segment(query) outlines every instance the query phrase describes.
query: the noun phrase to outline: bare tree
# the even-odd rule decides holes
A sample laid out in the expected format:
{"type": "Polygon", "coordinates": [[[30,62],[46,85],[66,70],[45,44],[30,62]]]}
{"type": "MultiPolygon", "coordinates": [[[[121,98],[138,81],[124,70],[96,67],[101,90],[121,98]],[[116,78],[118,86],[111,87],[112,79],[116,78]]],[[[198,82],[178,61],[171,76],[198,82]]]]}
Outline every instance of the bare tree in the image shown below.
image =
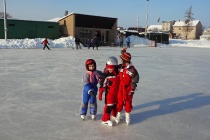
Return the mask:
{"type": "Polygon", "coordinates": [[[185,27],[184,25],[182,31],[186,33],[185,34],[186,39],[188,39],[188,37],[189,33],[193,30],[192,23],[192,21],[195,19],[191,16],[195,15],[192,13],[192,4],[187,11],[185,13],[185,27]]]}
{"type": "MultiPolygon", "coordinates": [[[[0,18],[4,18],[4,12],[0,12],[0,18]]],[[[8,18],[12,18],[12,16],[11,15],[7,13],[6,16],[8,18]]]]}

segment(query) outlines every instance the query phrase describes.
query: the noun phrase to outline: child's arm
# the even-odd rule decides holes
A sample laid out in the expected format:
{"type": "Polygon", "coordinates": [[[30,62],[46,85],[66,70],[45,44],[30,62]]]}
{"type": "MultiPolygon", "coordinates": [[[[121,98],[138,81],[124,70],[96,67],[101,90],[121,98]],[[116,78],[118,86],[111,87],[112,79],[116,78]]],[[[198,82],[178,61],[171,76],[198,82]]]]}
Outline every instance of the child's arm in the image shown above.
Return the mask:
{"type": "Polygon", "coordinates": [[[132,70],[133,72],[131,73],[133,73],[132,77],[132,81],[131,85],[132,87],[132,91],[130,92],[133,92],[133,94],[137,86],[138,81],[139,83],[139,77],[140,79],[138,72],[135,68],[134,66],[132,70]]]}

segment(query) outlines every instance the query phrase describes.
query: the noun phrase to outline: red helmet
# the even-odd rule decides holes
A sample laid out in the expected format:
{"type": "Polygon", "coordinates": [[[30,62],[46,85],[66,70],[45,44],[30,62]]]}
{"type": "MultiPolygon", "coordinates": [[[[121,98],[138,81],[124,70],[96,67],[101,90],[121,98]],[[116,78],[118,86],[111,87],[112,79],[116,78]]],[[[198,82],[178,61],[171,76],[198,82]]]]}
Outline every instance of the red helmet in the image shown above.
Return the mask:
{"type": "Polygon", "coordinates": [[[95,69],[92,71],[96,70],[96,64],[95,60],[91,59],[87,59],[89,60],[86,60],[85,67],[86,65],[86,70],[89,70],[88,65],[90,64],[94,64],[95,65],[95,69]]]}

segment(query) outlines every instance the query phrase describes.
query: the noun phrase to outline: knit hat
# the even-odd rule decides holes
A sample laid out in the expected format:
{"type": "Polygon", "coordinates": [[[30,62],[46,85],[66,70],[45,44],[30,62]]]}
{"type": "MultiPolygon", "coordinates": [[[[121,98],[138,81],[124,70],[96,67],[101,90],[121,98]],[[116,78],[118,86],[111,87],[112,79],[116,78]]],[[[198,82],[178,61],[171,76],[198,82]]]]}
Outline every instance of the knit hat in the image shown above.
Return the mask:
{"type": "Polygon", "coordinates": [[[122,60],[130,62],[131,58],[131,54],[126,52],[124,53],[122,53],[120,57],[122,60]]]}
{"type": "Polygon", "coordinates": [[[127,48],[125,47],[121,50],[121,54],[126,52],[127,48]]]}

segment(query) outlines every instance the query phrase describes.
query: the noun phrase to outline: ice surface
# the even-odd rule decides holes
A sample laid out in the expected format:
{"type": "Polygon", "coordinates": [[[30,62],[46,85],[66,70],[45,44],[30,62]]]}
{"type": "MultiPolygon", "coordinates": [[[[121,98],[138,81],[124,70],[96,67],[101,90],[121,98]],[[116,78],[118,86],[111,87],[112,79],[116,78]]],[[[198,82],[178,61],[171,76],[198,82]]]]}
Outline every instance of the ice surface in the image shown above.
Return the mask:
{"type": "Polygon", "coordinates": [[[103,70],[107,58],[112,55],[119,59],[120,52],[120,48],[114,47],[100,47],[98,51],[85,48],[82,50],[74,50],[70,48],[53,48],[51,51],[39,49],[0,49],[0,139],[3,140],[92,140],[127,140],[210,140],[210,48],[163,47],[161,48],[136,47],[128,49],[132,56],[132,61],[139,72],[141,78],[137,90],[134,95],[133,104],[134,108],[131,114],[131,124],[127,126],[124,119],[119,124],[112,127],[101,125],[101,118],[103,110],[104,101],[98,101],[98,112],[96,121],[91,120],[88,113],[87,120],[82,121],[79,116],[79,111],[82,88],[82,77],[85,72],[84,64],[86,59],[91,58],[96,59],[98,70],[103,70]]]}

